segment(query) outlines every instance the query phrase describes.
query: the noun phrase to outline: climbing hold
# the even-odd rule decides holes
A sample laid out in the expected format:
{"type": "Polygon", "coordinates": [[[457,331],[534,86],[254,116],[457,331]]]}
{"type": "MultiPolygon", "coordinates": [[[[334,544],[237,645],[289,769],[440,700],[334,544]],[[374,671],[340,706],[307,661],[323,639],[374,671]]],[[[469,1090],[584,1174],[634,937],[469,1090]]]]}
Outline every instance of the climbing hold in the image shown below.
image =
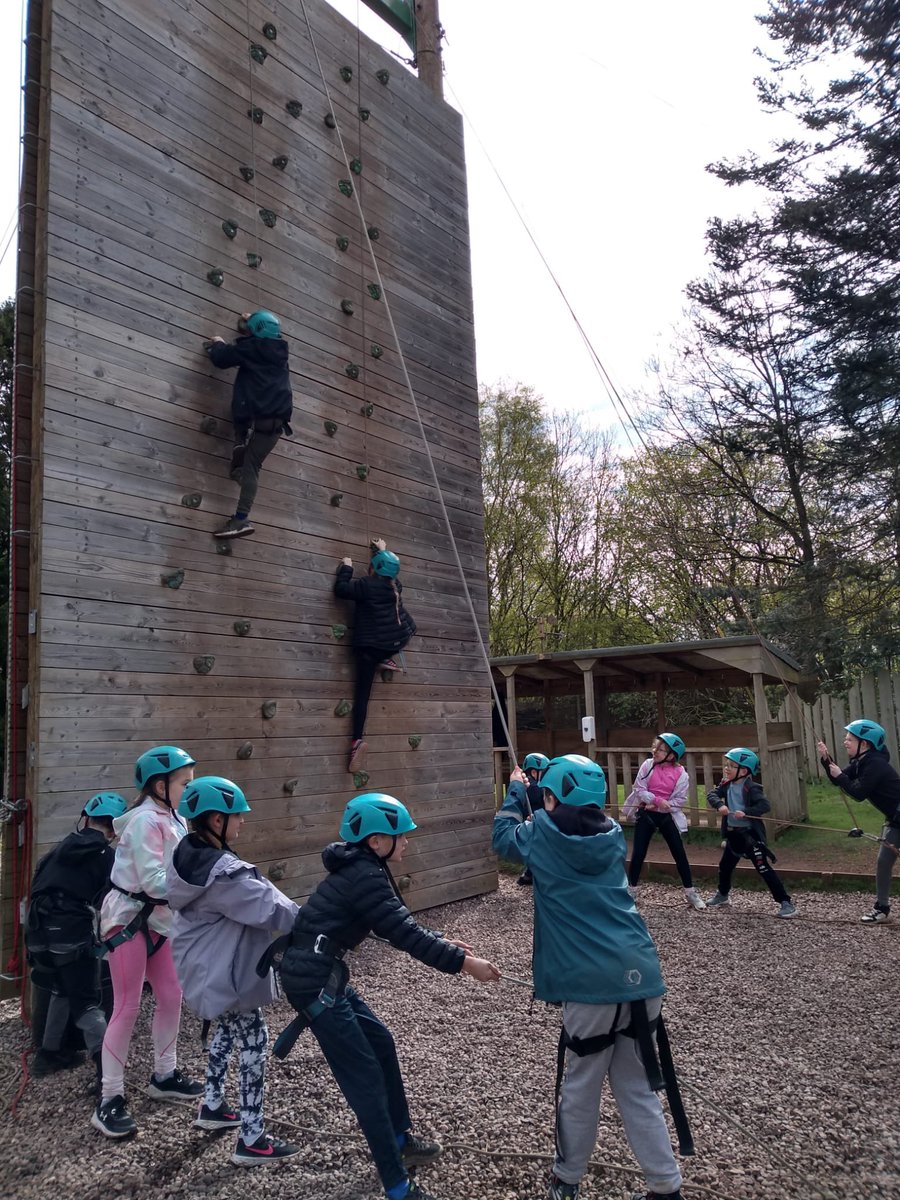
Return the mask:
{"type": "Polygon", "coordinates": [[[196,672],[203,675],[208,674],[211,670],[215,661],[215,656],[211,655],[195,656],[193,662],[193,666],[196,672]]]}
{"type": "Polygon", "coordinates": [[[217,419],[210,416],[205,416],[200,423],[200,431],[206,434],[215,434],[218,430],[218,423],[217,419]]]}
{"type": "Polygon", "coordinates": [[[277,218],[275,212],[269,209],[262,208],[258,210],[260,218],[267,227],[272,228],[276,225],[277,218]]]}
{"type": "Polygon", "coordinates": [[[255,173],[254,169],[248,166],[241,166],[238,170],[245,182],[250,182],[254,177],[255,173]]]}
{"type": "Polygon", "coordinates": [[[256,62],[262,66],[268,56],[268,51],[260,44],[251,42],[249,51],[251,58],[256,62]]]}
{"type": "Polygon", "coordinates": [[[385,69],[381,69],[375,72],[376,77],[381,84],[386,86],[388,84],[390,76],[389,71],[385,69]]]}
{"type": "Polygon", "coordinates": [[[343,235],[338,235],[335,240],[338,249],[345,253],[349,247],[350,242],[349,238],[343,235]]]}
{"type": "Polygon", "coordinates": [[[339,70],[340,77],[345,83],[349,83],[352,79],[353,74],[351,66],[342,66],[339,70]]]}
{"type": "Polygon", "coordinates": [[[331,506],[336,507],[340,507],[343,499],[343,493],[336,493],[331,496],[330,501],[331,506]]]}
{"type": "Polygon", "coordinates": [[[353,186],[351,181],[346,179],[340,179],[338,186],[342,194],[349,198],[353,196],[353,186]]]}
{"type": "Polygon", "coordinates": [[[398,888],[402,893],[410,889],[412,881],[410,875],[403,875],[398,877],[396,881],[398,888]]]}
{"type": "Polygon", "coordinates": [[[173,572],[161,574],[161,584],[174,590],[180,589],[185,577],[185,572],[182,568],[173,572]]]}
{"type": "Polygon", "coordinates": [[[323,425],[328,436],[333,437],[336,433],[338,429],[337,423],[331,420],[325,420],[323,425]]]}
{"type": "Polygon", "coordinates": [[[285,108],[289,115],[295,118],[299,117],[302,111],[302,103],[296,100],[290,100],[286,102],[285,108]]]}
{"type": "Polygon", "coordinates": [[[413,750],[417,749],[422,740],[422,735],[414,734],[408,736],[408,743],[413,750]]]}
{"type": "Polygon", "coordinates": [[[369,226],[371,227],[367,227],[367,232],[368,236],[371,241],[377,241],[380,236],[380,232],[378,228],[374,226],[369,226]]]}
{"type": "Polygon", "coordinates": [[[384,353],[383,349],[380,345],[373,343],[370,348],[370,352],[371,356],[377,359],[381,357],[384,353]]]}
{"type": "Polygon", "coordinates": [[[363,416],[370,417],[374,414],[374,404],[368,403],[361,406],[361,412],[363,416]]]}
{"type": "Polygon", "coordinates": [[[347,315],[353,315],[354,311],[354,306],[351,300],[346,298],[341,300],[340,307],[342,312],[347,315]]]}
{"type": "Polygon", "coordinates": [[[277,709],[277,702],[274,700],[264,701],[261,707],[262,718],[267,720],[271,719],[276,715],[277,709]]]}
{"type": "Polygon", "coordinates": [[[236,236],[238,231],[238,225],[234,220],[226,219],[222,223],[222,230],[228,238],[233,240],[236,236]]]}
{"type": "Polygon", "coordinates": [[[220,539],[216,541],[216,553],[225,556],[231,556],[233,551],[231,541],[229,540],[220,539]]]}
{"type": "Polygon", "coordinates": [[[212,268],[207,273],[207,278],[210,283],[219,288],[223,283],[225,278],[224,271],[220,268],[212,268]]]}
{"type": "Polygon", "coordinates": [[[249,759],[253,753],[253,745],[249,742],[244,742],[238,749],[236,753],[236,757],[241,760],[249,759]]]}
{"type": "Polygon", "coordinates": [[[334,638],[340,642],[346,634],[347,630],[347,626],[343,624],[333,624],[331,627],[334,638]]]}
{"type": "Polygon", "coordinates": [[[330,112],[325,115],[324,120],[324,124],[330,129],[336,129],[336,121],[332,113],[330,112]]]}
{"type": "Polygon", "coordinates": [[[272,165],[280,170],[284,170],[288,164],[289,158],[285,155],[279,155],[272,159],[272,165]]]}
{"type": "Polygon", "coordinates": [[[353,774],[353,781],[355,789],[360,789],[368,783],[370,777],[368,773],[364,771],[358,771],[353,774]]]}
{"type": "Polygon", "coordinates": [[[341,717],[348,715],[351,711],[352,707],[349,701],[345,699],[341,699],[336,706],[334,710],[334,715],[341,717]]]}
{"type": "Polygon", "coordinates": [[[186,507],[195,509],[200,507],[202,500],[202,494],[197,492],[182,495],[181,504],[186,507]]]}
{"type": "Polygon", "coordinates": [[[267,871],[268,876],[272,881],[277,882],[283,879],[286,873],[286,862],[280,862],[271,864],[267,871]]]}
{"type": "Polygon", "coordinates": [[[293,779],[286,780],[283,785],[283,791],[289,795],[293,795],[300,783],[299,778],[291,778],[293,779]]]}
{"type": "Polygon", "coordinates": [[[361,106],[358,110],[360,119],[364,122],[368,121],[370,116],[370,110],[361,106]]]}
{"type": "Polygon", "coordinates": [[[266,22],[261,29],[263,34],[269,41],[275,41],[277,37],[277,28],[272,22],[266,22]]]}
{"type": "Polygon", "coordinates": [[[356,472],[359,479],[364,481],[367,479],[369,472],[369,468],[367,464],[358,464],[356,467],[356,472]]]}
{"type": "Polygon", "coordinates": [[[245,636],[249,634],[251,629],[251,621],[244,619],[240,619],[233,622],[233,628],[235,633],[239,636],[245,636]]]}
{"type": "Polygon", "coordinates": [[[247,114],[254,124],[262,125],[264,116],[263,110],[258,107],[253,107],[247,110],[247,114]]]}
{"type": "Polygon", "coordinates": [[[246,255],[248,266],[252,269],[257,269],[261,266],[262,260],[262,256],[255,252],[248,251],[246,255]]]}
{"type": "Polygon", "coordinates": [[[345,365],[345,372],[348,377],[354,380],[358,379],[360,374],[360,367],[354,363],[349,363],[345,365]]]}
{"type": "Polygon", "coordinates": [[[350,169],[353,174],[360,175],[362,172],[362,162],[360,158],[356,157],[350,160],[350,169]]]}
{"type": "Polygon", "coordinates": [[[367,286],[367,290],[371,298],[377,301],[381,299],[382,293],[381,287],[375,283],[369,283],[367,286]]]}

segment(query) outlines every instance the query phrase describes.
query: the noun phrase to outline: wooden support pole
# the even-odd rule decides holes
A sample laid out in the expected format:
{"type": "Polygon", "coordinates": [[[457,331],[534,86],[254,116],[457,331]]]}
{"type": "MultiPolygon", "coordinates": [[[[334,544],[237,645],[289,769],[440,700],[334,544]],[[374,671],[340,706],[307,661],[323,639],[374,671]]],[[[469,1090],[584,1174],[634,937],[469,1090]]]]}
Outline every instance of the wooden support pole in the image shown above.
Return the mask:
{"type": "Polygon", "coordinates": [[[443,70],[441,48],[442,30],[440,24],[438,9],[438,0],[415,0],[416,32],[416,61],[419,77],[438,98],[443,98],[443,70]]]}
{"type": "MultiPolygon", "coordinates": [[[[763,782],[766,787],[768,780],[767,772],[770,764],[769,760],[768,737],[767,726],[769,715],[768,703],[766,698],[762,674],[754,673],[752,677],[755,715],[757,729],[758,747],[763,782]]],[[[770,801],[774,802],[778,798],[769,796],[770,801]]]]}
{"type": "Polygon", "coordinates": [[[512,751],[516,762],[518,761],[517,736],[515,667],[499,667],[506,680],[506,719],[512,751]]]}
{"type": "Polygon", "coordinates": [[[658,674],[655,681],[657,716],[657,733],[667,732],[667,718],[665,704],[665,691],[662,676],[658,674]]]}
{"type": "Polygon", "coordinates": [[[594,723],[594,736],[591,741],[587,743],[586,753],[593,761],[597,761],[596,710],[594,692],[594,684],[593,669],[596,663],[596,659],[589,660],[576,660],[574,664],[582,670],[584,682],[585,715],[593,719],[594,723]]]}

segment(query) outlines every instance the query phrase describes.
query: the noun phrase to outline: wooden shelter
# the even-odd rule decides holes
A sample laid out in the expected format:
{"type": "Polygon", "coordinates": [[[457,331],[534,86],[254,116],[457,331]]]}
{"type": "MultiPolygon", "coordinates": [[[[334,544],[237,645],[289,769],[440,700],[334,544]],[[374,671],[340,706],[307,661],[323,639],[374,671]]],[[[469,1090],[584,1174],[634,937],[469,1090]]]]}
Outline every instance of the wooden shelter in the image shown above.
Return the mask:
{"type": "Polygon", "coordinates": [[[131,795],[136,754],[157,743],[183,744],[203,770],[236,778],[254,807],[240,847],[294,898],[306,895],[321,875],[320,848],[337,832],[339,812],[356,787],[394,792],[410,804],[420,825],[403,882],[415,907],[480,893],[497,885],[489,838],[491,747],[488,681],[405,375],[409,376],[482,630],[486,628],[486,588],[465,170],[461,118],[442,99],[321,0],[32,0],[29,13],[15,404],[14,609],[8,795],[23,801],[4,847],[5,962],[32,860],[72,827],[81,805],[99,788],[131,795]],[[295,406],[293,431],[264,465],[252,538],[222,545],[210,536],[234,510],[236,487],[229,479],[231,373],[216,373],[200,349],[204,336],[233,336],[239,313],[259,307],[275,310],[290,344],[295,406]],[[406,603],[419,624],[404,676],[376,685],[369,723],[367,778],[346,771],[352,672],[348,643],[352,614],[330,593],[335,565],[348,553],[365,569],[370,539],[380,535],[402,556],[406,603]]]}
{"type": "MultiPolygon", "coordinates": [[[[500,695],[505,695],[507,719],[517,759],[534,750],[547,754],[584,753],[606,766],[613,811],[618,812],[617,785],[630,789],[636,767],[647,755],[651,734],[670,729],[666,713],[666,693],[676,689],[751,687],[756,718],[753,724],[708,725],[675,729],[688,745],[685,763],[691,782],[689,819],[693,825],[711,824],[704,794],[721,777],[718,768],[723,749],[742,744],[758,750],[767,795],[777,816],[787,821],[806,817],[805,773],[801,749],[802,735],[797,686],[801,679],[800,667],[787,653],[760,637],[750,636],[683,642],[492,658],[492,669],[500,695]],[[620,692],[650,692],[656,695],[657,730],[610,728],[608,696],[620,692]],[[579,723],[573,721],[560,728],[553,720],[554,697],[578,695],[581,715],[593,718],[595,736],[585,743],[579,723]],[[517,731],[516,701],[524,697],[541,697],[545,722],[542,730],[517,731]],[[791,715],[787,721],[772,721],[765,692],[767,684],[785,687],[791,715]]],[[[502,783],[505,750],[495,748],[495,785],[502,783]]]]}

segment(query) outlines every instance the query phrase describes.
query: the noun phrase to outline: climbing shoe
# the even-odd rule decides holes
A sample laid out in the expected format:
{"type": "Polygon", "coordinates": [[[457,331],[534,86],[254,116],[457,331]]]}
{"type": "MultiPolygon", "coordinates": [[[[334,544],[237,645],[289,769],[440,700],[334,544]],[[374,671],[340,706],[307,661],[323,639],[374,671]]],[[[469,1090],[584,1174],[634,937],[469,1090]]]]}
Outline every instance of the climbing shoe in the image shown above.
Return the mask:
{"type": "Polygon", "coordinates": [[[179,1070],[175,1070],[171,1075],[164,1079],[160,1079],[155,1073],[151,1076],[147,1089],[147,1094],[152,1098],[163,1102],[182,1103],[188,1104],[196,1101],[202,1096],[204,1089],[202,1084],[188,1079],[179,1070]]]}
{"type": "Polygon", "coordinates": [[[698,911],[703,910],[708,906],[703,900],[695,887],[684,888],[684,893],[687,904],[693,909],[698,911]]]}
{"type": "Polygon", "coordinates": [[[866,914],[860,919],[862,923],[872,924],[877,923],[883,923],[889,920],[890,906],[883,906],[876,902],[870,912],[866,914]]]}
{"type": "Polygon", "coordinates": [[[119,1095],[99,1104],[92,1115],[91,1120],[91,1125],[107,1137],[115,1139],[128,1137],[137,1131],[137,1125],[126,1107],[124,1097],[119,1095]]]}
{"type": "Polygon", "coordinates": [[[708,908],[720,907],[730,905],[731,901],[729,895],[717,891],[707,904],[708,908]]]}
{"type": "Polygon", "coordinates": [[[204,1103],[200,1106],[197,1116],[193,1123],[195,1127],[210,1131],[220,1130],[240,1126],[240,1116],[224,1100],[218,1108],[212,1108],[204,1103]]]}
{"type": "Polygon", "coordinates": [[[781,918],[794,918],[797,914],[797,910],[795,905],[789,900],[785,900],[780,903],[779,911],[776,913],[776,917],[781,918]]]}
{"type": "Polygon", "coordinates": [[[78,1051],[69,1051],[63,1050],[55,1051],[38,1048],[35,1053],[30,1068],[31,1075],[37,1078],[42,1077],[79,1066],[85,1061],[84,1054],[78,1051]]]}
{"type": "Polygon", "coordinates": [[[258,1139],[248,1145],[240,1137],[230,1160],[236,1165],[252,1167],[270,1165],[294,1156],[300,1153],[300,1148],[267,1134],[262,1134],[258,1139]]]}
{"type": "Polygon", "coordinates": [[[432,1164],[442,1154],[442,1147],[440,1143],[419,1137],[411,1132],[407,1132],[401,1150],[401,1156],[404,1166],[409,1167],[432,1164]]]}
{"type": "Polygon", "coordinates": [[[221,529],[214,532],[213,536],[218,539],[229,539],[238,538],[250,535],[255,532],[255,526],[246,518],[231,517],[221,529]]]}
{"type": "Polygon", "coordinates": [[[571,1183],[560,1180],[554,1173],[551,1173],[546,1200],[577,1200],[579,1193],[580,1185],[577,1183],[571,1183]]]}
{"type": "Polygon", "coordinates": [[[362,739],[354,739],[351,743],[350,753],[348,760],[348,771],[352,773],[360,767],[362,758],[367,748],[366,742],[362,739]]]}

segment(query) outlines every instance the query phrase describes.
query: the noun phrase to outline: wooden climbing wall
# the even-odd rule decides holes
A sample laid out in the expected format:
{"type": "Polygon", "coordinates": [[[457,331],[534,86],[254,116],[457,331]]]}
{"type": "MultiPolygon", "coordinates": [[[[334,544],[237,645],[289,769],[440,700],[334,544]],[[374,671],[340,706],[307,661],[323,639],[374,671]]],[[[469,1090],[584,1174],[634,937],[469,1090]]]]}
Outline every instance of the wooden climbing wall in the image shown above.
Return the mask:
{"type": "Polygon", "coordinates": [[[299,0],[114,0],[42,0],[41,85],[28,88],[30,118],[40,123],[33,183],[38,217],[34,234],[33,387],[18,446],[33,459],[29,593],[17,595],[20,624],[33,609],[36,629],[18,649],[28,660],[26,791],[33,805],[36,855],[69,831],[82,803],[97,789],[131,790],[134,758],[149,745],[175,742],[195,754],[201,771],[233,777],[246,789],[254,810],[239,847],[298,898],[321,878],[320,850],[337,832],[339,814],[355,787],[346,769],[350,719],[334,711],[352,692],[347,610],[330,594],[335,566],[345,553],[363,570],[370,538],[382,534],[402,558],[405,596],[420,629],[407,654],[408,674],[375,686],[368,727],[368,785],[404,798],[421,826],[405,863],[410,904],[420,908],[496,887],[488,835],[492,803],[489,685],[402,372],[352,197],[341,191],[341,179],[358,189],[428,437],[482,629],[487,611],[463,142],[459,116],[320,0],[299,0]],[[266,463],[253,516],[258,531],[223,554],[210,534],[233,511],[237,489],[229,479],[231,373],[216,373],[200,349],[204,335],[233,336],[238,314],[258,306],[278,312],[291,348],[295,432],[266,463]],[[337,131],[361,169],[347,173],[337,131]],[[317,55],[338,117],[333,129],[317,55]]]}

